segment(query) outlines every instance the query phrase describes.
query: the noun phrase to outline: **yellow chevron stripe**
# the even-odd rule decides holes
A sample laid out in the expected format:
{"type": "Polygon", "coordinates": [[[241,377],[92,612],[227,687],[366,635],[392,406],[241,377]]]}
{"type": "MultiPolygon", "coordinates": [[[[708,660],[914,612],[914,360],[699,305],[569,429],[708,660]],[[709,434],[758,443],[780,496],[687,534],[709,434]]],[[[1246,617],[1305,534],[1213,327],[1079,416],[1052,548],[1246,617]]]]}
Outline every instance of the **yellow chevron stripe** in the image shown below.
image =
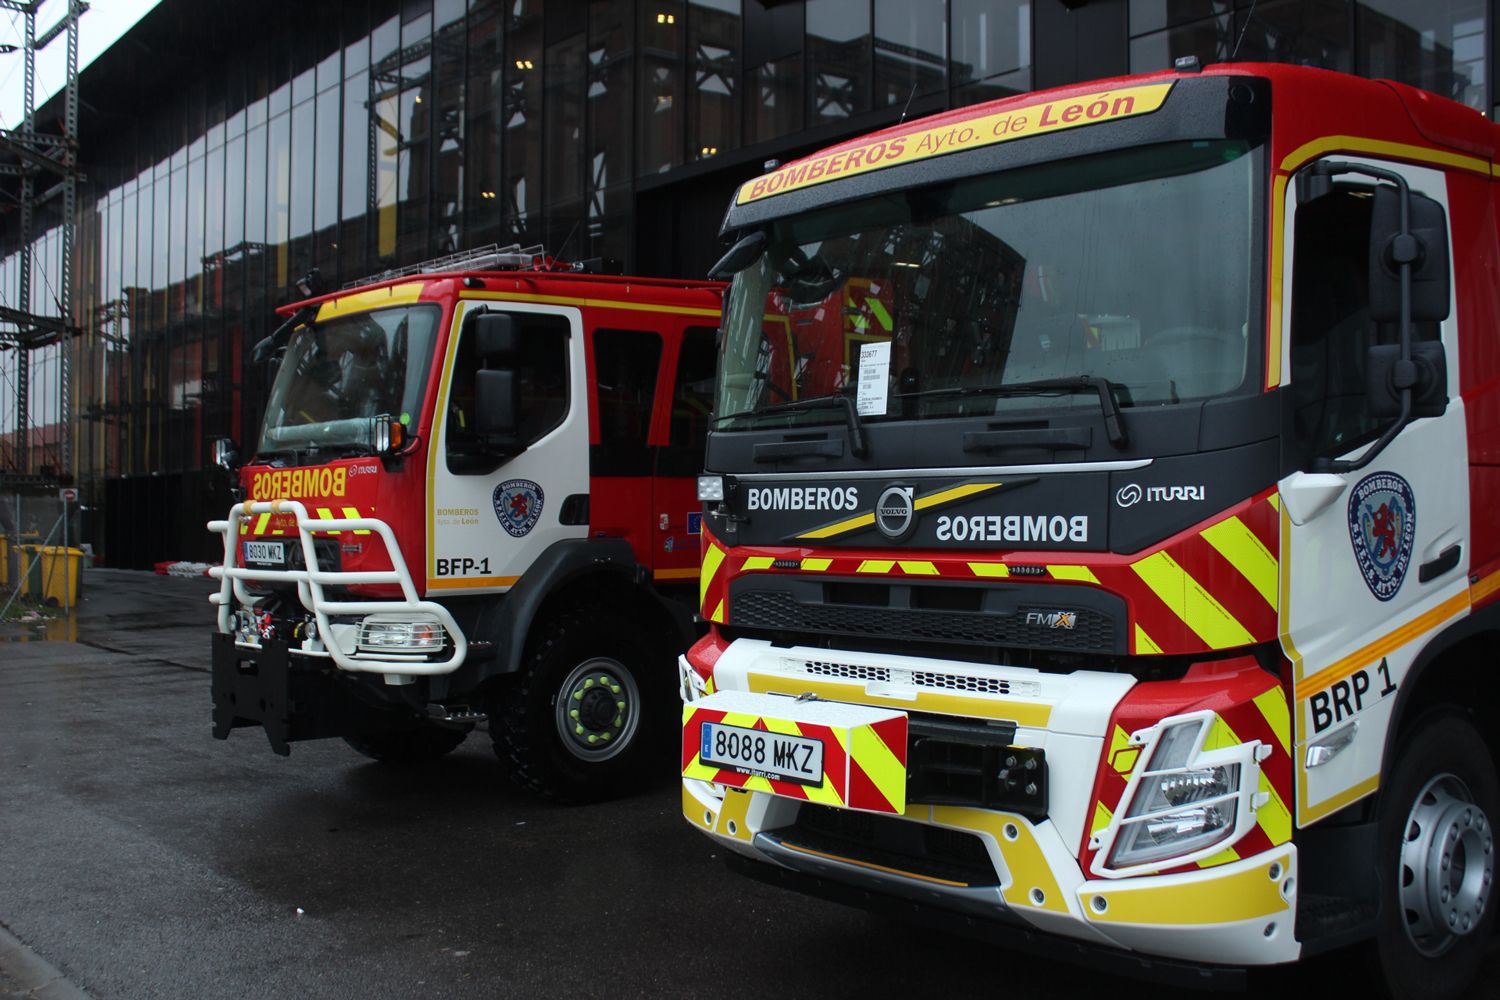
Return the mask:
{"type": "Polygon", "coordinates": [[[700,608],[705,603],[708,590],[725,557],[725,552],[716,545],[710,544],[703,557],[700,573],[700,608]]]}
{"type": "Polygon", "coordinates": [[[939,572],[934,563],[926,561],[900,561],[899,565],[903,573],[910,575],[918,575],[937,576],[939,572]]]}
{"type": "Polygon", "coordinates": [[[255,534],[259,535],[265,533],[271,517],[270,513],[262,513],[258,518],[255,529],[255,534]]]}
{"type": "Polygon", "coordinates": [[[1279,686],[1269,689],[1253,699],[1254,703],[1261,713],[1283,752],[1291,754],[1291,731],[1290,708],[1279,686]]]}
{"type": "MultiPolygon", "coordinates": [[[[357,508],[347,506],[342,508],[342,514],[345,519],[357,519],[363,516],[357,508]]],[[[352,532],[356,535],[368,535],[372,534],[371,530],[367,529],[357,529],[352,532]]]]}
{"type": "MultiPolygon", "coordinates": [[[[322,520],[333,520],[334,516],[330,508],[316,508],[316,515],[322,520]]],[[[329,535],[339,535],[341,532],[335,530],[326,532],[329,535]]]]}
{"type": "Polygon", "coordinates": [[[1136,562],[1131,567],[1157,596],[1196,634],[1212,649],[1221,649],[1253,643],[1253,637],[1219,602],[1163,550],[1136,562]]]}
{"type": "Polygon", "coordinates": [[[760,556],[747,557],[742,566],[742,571],[754,571],[770,569],[775,561],[774,557],[760,556]]]}
{"type": "Polygon", "coordinates": [[[905,810],[906,781],[906,770],[890,748],[870,726],[862,725],[853,729],[851,738],[852,748],[851,756],[898,814],[905,810]]]}
{"type": "Polygon", "coordinates": [[[1056,579],[1077,581],[1098,584],[1099,580],[1089,567],[1069,565],[1048,565],[1047,568],[1050,574],[1056,579]]]}
{"type": "Polygon", "coordinates": [[[1257,823],[1273,845],[1278,846],[1290,841],[1292,833],[1292,820],[1288,808],[1264,772],[1261,772],[1259,790],[1269,795],[1268,801],[1257,810],[1257,823]]]}
{"type": "Polygon", "coordinates": [[[879,574],[885,574],[890,573],[895,564],[895,560],[866,560],[861,563],[856,572],[860,573],[879,574]]]}
{"type": "Polygon", "coordinates": [[[1009,567],[1002,563],[992,563],[972,562],[967,565],[976,577],[987,578],[1004,578],[1010,575],[1009,567]]]}
{"type": "Polygon", "coordinates": [[[1090,829],[1091,837],[1097,835],[1109,826],[1113,818],[1112,811],[1105,806],[1103,802],[1096,802],[1093,820],[1090,829]]]}
{"type": "Polygon", "coordinates": [[[822,572],[827,570],[833,561],[828,558],[806,558],[801,561],[800,568],[805,571],[814,572],[822,572]]]}
{"type": "Polygon", "coordinates": [[[877,298],[871,296],[866,298],[865,303],[870,308],[885,331],[890,332],[892,328],[892,317],[881,301],[877,298]]]}
{"type": "Polygon", "coordinates": [[[1162,654],[1162,649],[1144,630],[1138,623],[1134,628],[1136,648],[1135,653],[1140,654],[1162,654]]]}
{"type": "Polygon", "coordinates": [[[1279,579],[1279,568],[1276,559],[1253,532],[1235,515],[1201,531],[1201,536],[1241,573],[1274,610],[1277,606],[1277,591],[1279,579]]]}
{"type": "Polygon", "coordinates": [[[721,600],[716,607],[714,611],[710,616],[710,620],[717,623],[724,623],[725,602],[721,600]]]}
{"type": "MultiPolygon", "coordinates": [[[[845,804],[826,769],[822,786],[802,786],[810,800],[829,805],[837,806],[845,804]]],[[[791,736],[804,737],[804,732],[795,721],[766,717],[761,717],[767,731],[791,736]]]]}
{"type": "Polygon", "coordinates": [[[1271,504],[1275,510],[1280,511],[1279,493],[1273,493],[1267,497],[1267,502],[1271,504]]]}
{"type": "Polygon", "coordinates": [[[1240,860],[1242,856],[1232,847],[1227,847],[1222,851],[1200,860],[1196,863],[1199,868],[1207,868],[1229,863],[1240,860]]]}
{"type": "Polygon", "coordinates": [[[1133,769],[1139,755],[1139,748],[1132,747],[1129,740],[1129,735],[1117,723],[1112,730],[1110,749],[1108,758],[1116,772],[1127,778],[1133,769]],[[1134,754],[1126,754],[1121,752],[1135,750],[1134,754]]]}

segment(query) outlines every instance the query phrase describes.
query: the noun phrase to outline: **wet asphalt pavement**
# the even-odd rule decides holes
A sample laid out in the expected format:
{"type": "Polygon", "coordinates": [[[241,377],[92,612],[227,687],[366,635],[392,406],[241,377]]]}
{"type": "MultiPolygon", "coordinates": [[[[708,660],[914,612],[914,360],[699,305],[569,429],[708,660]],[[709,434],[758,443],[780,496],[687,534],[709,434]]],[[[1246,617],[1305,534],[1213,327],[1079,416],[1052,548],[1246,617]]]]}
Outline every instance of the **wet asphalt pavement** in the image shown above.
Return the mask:
{"type": "MultiPolygon", "coordinates": [[[[49,626],[52,639],[29,641],[40,629],[0,624],[0,924],[75,985],[97,998],[315,997],[551,997],[710,996],[725,998],[997,994],[1013,1000],[1078,996],[1166,1000],[1197,995],[982,946],[754,883],[725,870],[714,846],[684,824],[676,784],[664,773],[630,798],[592,807],[559,807],[512,788],[479,731],[448,759],[422,770],[394,770],[367,761],[336,740],[296,744],[289,760],[273,756],[259,730],[238,730],[223,742],[210,738],[207,581],[91,569],[76,621],[49,626]]],[[[1325,963],[1248,995],[1267,996],[1327,979],[1337,971],[1325,963]]],[[[28,992],[0,965],[0,1000],[47,995],[28,992]]],[[[1500,978],[1500,962],[1491,954],[1490,982],[1500,978]]]]}

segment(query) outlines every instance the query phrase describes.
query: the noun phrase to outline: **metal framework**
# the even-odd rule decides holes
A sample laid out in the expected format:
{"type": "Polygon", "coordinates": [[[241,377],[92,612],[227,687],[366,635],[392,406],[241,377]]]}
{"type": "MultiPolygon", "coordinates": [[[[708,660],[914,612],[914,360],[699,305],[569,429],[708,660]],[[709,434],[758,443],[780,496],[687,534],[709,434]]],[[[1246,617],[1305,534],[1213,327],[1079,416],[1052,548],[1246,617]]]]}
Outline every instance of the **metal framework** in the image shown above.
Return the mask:
{"type": "Polygon", "coordinates": [[[68,12],[55,24],[38,35],[35,21],[43,0],[0,0],[0,11],[14,11],[24,15],[24,42],[21,52],[24,62],[22,123],[19,129],[0,129],[0,176],[19,176],[18,285],[13,306],[0,306],[0,344],[17,350],[15,387],[17,445],[9,474],[24,475],[30,471],[29,437],[30,351],[53,343],[60,346],[57,370],[59,414],[55,467],[60,477],[73,475],[73,415],[71,360],[78,328],[72,324],[73,276],[78,187],[78,21],[90,6],[83,0],[68,0],[68,12]],[[43,314],[32,310],[31,291],[37,210],[58,194],[62,196],[60,271],[55,289],[57,314],[43,314]],[[64,35],[67,49],[63,123],[60,136],[37,131],[35,100],[36,53],[64,35]],[[38,189],[42,175],[55,175],[60,182],[38,189]]]}

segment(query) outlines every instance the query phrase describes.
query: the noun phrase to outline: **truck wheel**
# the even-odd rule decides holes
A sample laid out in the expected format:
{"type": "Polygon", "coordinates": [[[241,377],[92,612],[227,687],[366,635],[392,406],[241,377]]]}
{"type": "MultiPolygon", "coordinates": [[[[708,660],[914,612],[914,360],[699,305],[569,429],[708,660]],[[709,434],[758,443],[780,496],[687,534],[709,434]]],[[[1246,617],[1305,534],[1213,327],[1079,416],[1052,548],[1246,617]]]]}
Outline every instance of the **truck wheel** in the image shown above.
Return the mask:
{"type": "Polygon", "coordinates": [[[660,693],[645,673],[652,661],[644,643],[634,636],[632,626],[617,617],[572,611],[553,617],[535,630],[516,683],[507,690],[498,714],[491,712],[491,734],[497,755],[511,764],[513,779],[526,788],[568,802],[594,801],[612,795],[643,776],[634,772],[642,756],[643,728],[650,724],[654,705],[642,696],[660,693]]]}
{"type": "Polygon", "coordinates": [[[345,737],[345,742],[358,753],[382,763],[401,765],[411,765],[433,761],[450,753],[466,739],[469,729],[457,729],[428,724],[413,729],[345,737]]]}
{"type": "Polygon", "coordinates": [[[1424,719],[1399,745],[1389,783],[1381,794],[1377,832],[1380,909],[1373,946],[1386,993],[1395,1000],[1441,1000],[1461,997],[1481,966],[1495,920],[1496,907],[1492,890],[1495,871],[1494,823],[1500,816],[1500,794],[1491,750],[1469,720],[1456,712],[1446,712],[1424,719]]]}

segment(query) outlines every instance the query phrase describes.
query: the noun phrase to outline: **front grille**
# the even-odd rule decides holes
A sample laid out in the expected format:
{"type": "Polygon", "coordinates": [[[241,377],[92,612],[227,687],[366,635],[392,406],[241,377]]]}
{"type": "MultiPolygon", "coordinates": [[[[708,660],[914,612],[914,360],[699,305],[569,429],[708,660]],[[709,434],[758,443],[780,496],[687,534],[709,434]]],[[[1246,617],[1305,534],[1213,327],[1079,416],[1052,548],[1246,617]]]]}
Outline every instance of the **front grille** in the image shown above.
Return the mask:
{"type": "Polygon", "coordinates": [[[1079,612],[1074,629],[1053,628],[1027,623],[1024,613],[974,612],[798,601],[792,593],[780,590],[746,588],[731,595],[730,624],[741,627],[765,629],[784,633],[807,632],[926,642],[1100,652],[1116,652],[1116,631],[1113,621],[1104,614],[1079,612]]]}
{"type": "Polygon", "coordinates": [[[914,670],[877,665],[814,660],[804,660],[799,663],[792,661],[784,664],[783,669],[806,676],[879,683],[890,683],[927,689],[1034,698],[1040,695],[1041,687],[1036,682],[1011,680],[954,669],[950,671],[914,670]]]}
{"type": "Polygon", "coordinates": [[[822,854],[967,886],[995,886],[1000,883],[983,841],[973,834],[875,814],[805,803],[801,805],[793,825],[767,832],[788,847],[805,849],[822,854]]]}

